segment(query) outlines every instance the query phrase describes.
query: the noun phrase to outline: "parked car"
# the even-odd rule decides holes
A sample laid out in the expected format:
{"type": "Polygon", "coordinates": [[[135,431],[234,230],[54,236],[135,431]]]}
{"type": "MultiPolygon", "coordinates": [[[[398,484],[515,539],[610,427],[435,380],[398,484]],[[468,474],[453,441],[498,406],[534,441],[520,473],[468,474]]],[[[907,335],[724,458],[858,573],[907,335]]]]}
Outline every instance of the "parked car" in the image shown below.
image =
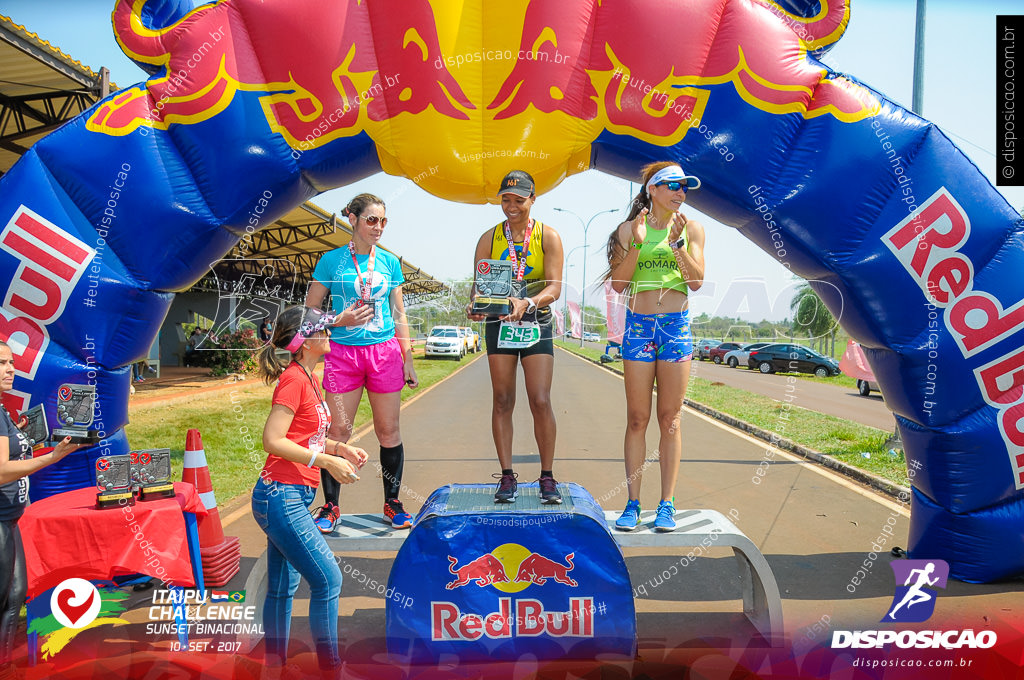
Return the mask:
{"type": "Polygon", "coordinates": [[[860,394],[865,397],[869,396],[871,391],[881,392],[877,383],[873,381],[858,379],[857,382],[857,386],[860,394]]]}
{"type": "Polygon", "coordinates": [[[460,335],[460,328],[453,326],[435,326],[427,338],[425,346],[425,357],[440,356],[452,356],[459,360],[466,354],[466,341],[464,333],[460,335]]]}
{"type": "Polygon", "coordinates": [[[812,373],[819,377],[826,377],[839,375],[838,361],[830,357],[825,356],[811,349],[797,344],[777,343],[752,351],[748,359],[748,365],[751,369],[756,368],[762,373],[787,372],[795,372],[812,373]]]}
{"type": "Polygon", "coordinates": [[[723,363],[725,354],[730,351],[739,349],[741,345],[735,342],[724,342],[714,347],[710,348],[709,353],[709,357],[715,364],[719,364],[723,363]]]}
{"type": "Polygon", "coordinates": [[[694,354],[701,360],[707,360],[710,355],[710,349],[719,345],[721,341],[710,339],[699,340],[694,346],[694,354]]]}
{"type": "Polygon", "coordinates": [[[773,343],[765,342],[749,343],[738,349],[727,352],[723,357],[723,362],[732,368],[736,368],[740,365],[747,366],[747,361],[751,352],[773,343]]]}
{"type": "Polygon", "coordinates": [[[600,338],[599,334],[592,332],[583,332],[583,340],[591,342],[600,342],[600,338]]]}
{"type": "Polygon", "coordinates": [[[467,348],[469,352],[474,353],[478,352],[480,349],[480,337],[477,331],[470,327],[462,327],[466,334],[467,338],[467,348]]]}

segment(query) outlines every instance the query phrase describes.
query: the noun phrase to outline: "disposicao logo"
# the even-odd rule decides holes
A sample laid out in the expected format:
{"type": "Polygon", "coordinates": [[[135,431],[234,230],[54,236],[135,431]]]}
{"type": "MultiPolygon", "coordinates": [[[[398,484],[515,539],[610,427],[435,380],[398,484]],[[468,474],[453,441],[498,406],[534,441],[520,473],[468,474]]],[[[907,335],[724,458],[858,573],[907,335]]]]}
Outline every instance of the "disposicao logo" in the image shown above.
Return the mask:
{"type": "MultiPolygon", "coordinates": [[[[913,623],[927,621],[934,612],[937,595],[935,588],[945,588],[949,571],[949,564],[942,560],[902,560],[891,563],[895,579],[895,588],[892,602],[881,622],[913,623]]],[[[899,648],[938,649],[989,648],[995,645],[998,637],[994,631],[961,630],[866,630],[856,631],[834,630],[831,644],[832,648],[882,648],[893,643],[899,648]]]]}
{"type": "Polygon", "coordinates": [[[893,600],[888,612],[880,622],[899,622],[906,623],[926,621],[934,612],[937,594],[935,587],[945,589],[949,571],[949,564],[942,560],[902,560],[889,563],[893,570],[896,584],[893,600]]]}

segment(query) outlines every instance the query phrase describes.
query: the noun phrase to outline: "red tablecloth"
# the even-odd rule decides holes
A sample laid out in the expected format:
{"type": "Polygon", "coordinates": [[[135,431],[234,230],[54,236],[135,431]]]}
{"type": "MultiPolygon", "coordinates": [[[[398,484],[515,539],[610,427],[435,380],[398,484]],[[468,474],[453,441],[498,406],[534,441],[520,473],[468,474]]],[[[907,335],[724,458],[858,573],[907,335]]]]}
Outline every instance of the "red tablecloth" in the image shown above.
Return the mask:
{"type": "Polygon", "coordinates": [[[180,586],[194,586],[183,511],[202,516],[208,514],[192,484],[177,482],[174,486],[176,498],[138,502],[134,505],[99,510],[95,508],[97,489],[90,487],[56,495],[31,504],[19,522],[25,552],[29,598],[56,585],[66,578],[107,579],[120,575],[143,573],[180,586]]]}

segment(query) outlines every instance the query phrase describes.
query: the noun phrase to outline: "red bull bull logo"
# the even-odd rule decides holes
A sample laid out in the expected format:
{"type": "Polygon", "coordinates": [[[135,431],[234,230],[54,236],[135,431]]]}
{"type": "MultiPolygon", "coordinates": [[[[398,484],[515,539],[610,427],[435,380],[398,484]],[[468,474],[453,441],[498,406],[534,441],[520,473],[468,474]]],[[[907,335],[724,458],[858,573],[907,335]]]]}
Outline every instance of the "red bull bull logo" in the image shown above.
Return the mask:
{"type": "Polygon", "coordinates": [[[544,2],[540,0],[500,7],[477,0],[341,0],[328,4],[307,0],[224,0],[198,8],[167,28],[149,29],[140,18],[146,0],[120,0],[112,16],[118,41],[132,60],[160,69],[158,77],[104,101],[87,119],[88,130],[116,136],[199,123],[221,114],[238,98],[288,143],[294,159],[333,140],[366,133],[375,143],[382,168],[392,174],[410,176],[442,159],[445,171],[416,180],[422,188],[452,200],[493,201],[493,187],[480,187],[488,158],[514,158],[534,174],[540,193],[590,165],[591,145],[605,130],[664,146],[678,143],[704,120],[708,103],[723,86],[731,86],[746,104],[769,113],[832,117],[845,123],[863,120],[879,111],[879,103],[867,89],[834,74],[807,57],[808,51],[836,42],[850,18],[846,2],[822,2],[819,14],[810,18],[795,17],[767,0],[751,3],[651,0],[544,2]],[[463,16],[480,17],[484,30],[464,30],[463,16]]]}
{"type": "MultiPolygon", "coordinates": [[[[549,612],[540,600],[500,598],[498,611],[484,615],[463,612],[457,603],[445,601],[431,601],[432,640],[477,640],[484,636],[494,639],[547,635],[555,637],[592,637],[594,633],[594,606],[592,597],[569,598],[569,611],[549,612]]],[[[580,584],[568,575],[573,569],[574,553],[569,553],[561,559],[553,559],[532,551],[519,544],[507,543],[457,568],[458,558],[449,555],[449,572],[456,578],[445,585],[446,589],[451,590],[473,584],[479,587],[491,586],[505,593],[519,592],[532,585],[542,586],[551,581],[574,588],[580,584]]]]}
{"type": "Polygon", "coordinates": [[[450,590],[474,583],[479,587],[492,586],[503,592],[512,593],[521,591],[531,585],[542,586],[550,580],[572,587],[578,587],[579,583],[568,575],[574,568],[573,559],[575,553],[569,553],[560,560],[547,557],[532,551],[519,544],[509,543],[497,547],[490,553],[481,556],[456,569],[458,558],[448,555],[450,573],[457,578],[446,584],[446,589],[450,590]],[[515,574],[514,580],[509,578],[509,574],[515,574]]]}

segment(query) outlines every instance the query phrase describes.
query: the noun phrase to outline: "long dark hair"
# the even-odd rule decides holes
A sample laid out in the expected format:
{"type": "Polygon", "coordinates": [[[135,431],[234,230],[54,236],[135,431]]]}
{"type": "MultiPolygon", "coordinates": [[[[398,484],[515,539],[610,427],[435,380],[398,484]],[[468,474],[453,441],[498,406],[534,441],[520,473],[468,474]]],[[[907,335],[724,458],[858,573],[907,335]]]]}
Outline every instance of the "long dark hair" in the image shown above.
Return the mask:
{"type": "MultiPolygon", "coordinates": [[[[640,189],[637,194],[630,202],[624,222],[628,222],[636,218],[644,208],[652,209],[652,201],[647,189],[647,182],[661,169],[677,164],[677,161],[660,161],[645,165],[641,169],[640,189]]],[[[606,247],[606,254],[609,267],[602,276],[602,280],[608,280],[612,274],[611,264],[614,260],[622,257],[626,250],[619,241],[617,235],[621,222],[609,235],[606,247]]]]}
{"type": "MultiPolygon", "coordinates": [[[[307,308],[303,306],[291,306],[280,312],[276,320],[271,340],[260,352],[258,356],[258,372],[265,384],[269,385],[279,378],[290,362],[282,362],[276,355],[276,349],[285,349],[297,333],[304,318],[307,308]]],[[[297,355],[293,352],[292,359],[297,355]]]]}

